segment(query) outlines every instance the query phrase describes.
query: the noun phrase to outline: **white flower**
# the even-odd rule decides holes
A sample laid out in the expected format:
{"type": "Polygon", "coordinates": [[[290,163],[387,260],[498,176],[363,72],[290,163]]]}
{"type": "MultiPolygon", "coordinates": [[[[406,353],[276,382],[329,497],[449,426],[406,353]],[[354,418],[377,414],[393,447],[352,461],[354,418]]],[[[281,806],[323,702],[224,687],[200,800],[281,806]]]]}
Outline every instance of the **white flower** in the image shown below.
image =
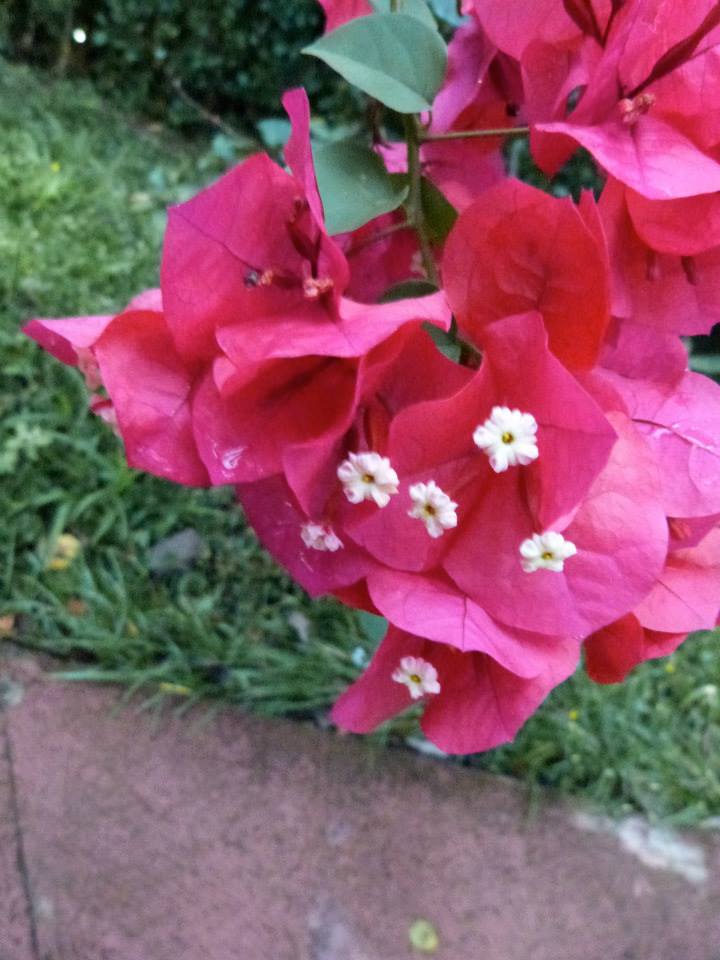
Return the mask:
{"type": "Polygon", "coordinates": [[[389,460],[375,452],[365,452],[363,453],[350,453],[348,458],[338,468],[337,475],[344,487],[345,496],[353,505],[371,499],[380,507],[385,507],[389,502],[390,496],[398,492],[398,477],[389,460]]]}
{"type": "Polygon", "coordinates": [[[526,572],[531,573],[541,569],[545,569],[555,572],[562,572],[564,567],[564,561],[578,553],[576,547],[571,541],[565,539],[560,533],[550,531],[542,534],[535,534],[522,542],[520,549],[522,569],[526,572]]]}
{"type": "Polygon", "coordinates": [[[489,418],[474,430],[473,439],[476,445],[488,455],[492,469],[498,473],[503,472],[511,466],[526,465],[538,458],[539,453],[536,440],[537,422],[531,414],[507,407],[494,406],[489,418]]]}
{"type": "Polygon", "coordinates": [[[417,483],[410,486],[409,493],[414,505],[408,512],[409,516],[424,521],[425,525],[430,536],[434,538],[440,537],[446,530],[457,526],[457,504],[450,499],[433,480],[426,483],[417,483]]]}
{"type": "Polygon", "coordinates": [[[399,667],[392,673],[392,679],[407,686],[413,700],[419,699],[426,694],[438,694],[441,688],[438,679],[437,671],[433,665],[421,658],[408,656],[402,658],[399,667]]]}
{"type": "Polygon", "coordinates": [[[331,291],[334,286],[334,281],[330,278],[317,278],[307,277],[303,283],[303,290],[305,298],[312,300],[319,299],[322,295],[331,291]]]}
{"type": "Polygon", "coordinates": [[[335,552],[343,547],[343,543],[337,536],[330,525],[311,521],[307,521],[301,528],[301,536],[303,543],[308,547],[320,551],[335,552]]]}

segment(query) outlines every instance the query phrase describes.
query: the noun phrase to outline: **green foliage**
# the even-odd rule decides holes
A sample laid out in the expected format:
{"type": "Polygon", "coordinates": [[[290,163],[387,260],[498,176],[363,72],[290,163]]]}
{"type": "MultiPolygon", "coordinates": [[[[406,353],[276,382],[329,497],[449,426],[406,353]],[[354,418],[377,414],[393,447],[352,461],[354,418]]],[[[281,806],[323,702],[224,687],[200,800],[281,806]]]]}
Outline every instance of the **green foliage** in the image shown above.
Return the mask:
{"type": "Polygon", "coordinates": [[[690,366],[692,370],[717,378],[720,374],[720,354],[708,354],[696,353],[690,355],[690,366]]]}
{"type": "Polygon", "coordinates": [[[388,621],[383,617],[372,614],[365,611],[358,611],[357,618],[364,633],[375,647],[381,642],[387,630],[388,625],[388,621]]]}
{"type": "Polygon", "coordinates": [[[513,744],[473,759],[473,764],[488,770],[505,773],[581,795],[620,815],[639,810],[682,826],[695,825],[720,815],[720,632],[695,634],[671,658],[640,665],[623,684],[608,687],[595,685],[579,672],[554,692],[546,703],[528,722],[513,744]]]}
{"type": "Polygon", "coordinates": [[[331,73],[319,70],[299,52],[322,32],[324,14],[316,0],[296,0],[282,5],[272,0],[209,0],[201,4],[175,0],[9,0],[5,10],[5,28],[0,13],[0,47],[7,55],[63,70],[88,73],[107,97],[121,96],[125,105],[180,126],[197,125],[199,114],[176,89],[174,81],[208,110],[248,128],[260,118],[281,114],[279,103],[283,89],[304,84],[319,113],[340,117],[357,110],[357,98],[331,73]],[[72,29],[80,27],[86,31],[88,41],[82,45],[72,42],[72,29]]]}
{"type": "Polygon", "coordinates": [[[396,209],[407,197],[408,187],[396,183],[387,172],[382,159],[368,147],[349,141],[339,141],[318,146],[313,151],[319,190],[322,198],[327,230],[331,235],[356,229],[378,216],[396,209]]]}
{"type": "MultiPolygon", "coordinates": [[[[16,642],[64,657],[67,678],[117,681],[144,692],[148,705],[171,701],[179,710],[203,697],[235,703],[266,713],[322,717],[336,694],[365,667],[383,625],[376,617],[361,619],[331,601],[312,602],[275,567],[245,526],[228,490],[191,491],[127,469],[113,433],[88,413],[85,389],[78,374],[55,361],[17,332],[28,316],[107,311],[121,306],[136,290],[155,283],[165,205],[182,199],[222,169],[221,157],[124,124],[83,84],[38,82],[30,71],[0,64],[0,113],[5,149],[0,155],[0,347],[4,367],[0,384],[0,487],[0,615],[16,615],[16,642]],[[201,550],[192,564],[151,569],[151,548],[163,538],[189,528],[201,534],[201,550]],[[50,570],[47,563],[62,532],[74,535],[83,547],[65,570],[50,570]]],[[[613,812],[641,811],[682,824],[698,824],[720,813],[720,663],[717,633],[695,636],[670,660],[641,666],[623,686],[595,687],[580,673],[553,693],[512,745],[464,762],[592,799],[613,812]]],[[[417,735],[415,711],[378,734],[380,741],[417,735]]]]}
{"type": "Polygon", "coordinates": [[[421,196],[424,220],[430,241],[441,245],[446,240],[458,216],[458,212],[434,183],[423,175],[421,182],[421,196]]]}
{"type": "Polygon", "coordinates": [[[571,196],[578,202],[582,190],[593,190],[598,197],[604,182],[592,157],[583,149],[578,150],[551,181],[535,164],[530,152],[529,142],[527,138],[510,138],[505,146],[506,164],[510,174],[544,191],[559,197],[571,196]]]}
{"type": "Polygon", "coordinates": [[[65,657],[75,676],[109,677],[157,691],[161,683],[185,687],[190,697],[217,696],[270,712],[307,713],[326,705],[358,671],[351,656],[371,646],[350,612],[330,603],[314,604],[277,569],[245,527],[228,489],[211,492],[186,489],[129,470],[114,434],[88,412],[86,391],[78,373],[59,364],[18,331],[28,317],[111,311],[122,306],[135,291],[157,283],[157,269],[166,205],[186,198],[221,170],[214,153],[204,154],[174,140],[131,128],[111,114],[87,85],[38,81],[28,69],[6,68],[0,60],[0,121],[7,138],[0,159],[0,352],[4,360],[0,388],[0,514],[4,520],[0,549],[0,615],[15,614],[17,642],[65,657]],[[151,548],[166,536],[188,529],[199,531],[203,544],[199,557],[190,567],[151,572],[151,548]],[[61,533],[70,533],[82,543],[82,553],[64,570],[49,570],[48,560],[61,533]]]}
{"type": "Polygon", "coordinates": [[[454,28],[460,26],[465,18],[458,13],[458,0],[429,0],[429,4],[436,17],[442,22],[454,28]]]}
{"type": "Polygon", "coordinates": [[[372,14],[349,22],[322,37],[303,51],[324,61],[350,83],[395,111],[408,114],[429,110],[443,80],[447,61],[447,48],[436,28],[409,14],[372,14]]]}

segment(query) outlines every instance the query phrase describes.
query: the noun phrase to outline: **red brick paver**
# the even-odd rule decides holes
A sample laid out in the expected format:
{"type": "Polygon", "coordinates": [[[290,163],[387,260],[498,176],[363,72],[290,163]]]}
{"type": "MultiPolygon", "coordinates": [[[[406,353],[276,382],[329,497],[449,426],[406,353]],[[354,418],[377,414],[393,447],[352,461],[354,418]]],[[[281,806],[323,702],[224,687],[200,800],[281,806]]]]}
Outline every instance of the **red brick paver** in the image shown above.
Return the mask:
{"type": "Polygon", "coordinates": [[[13,834],[0,774],[0,960],[410,960],[407,929],[416,917],[433,921],[440,936],[437,960],[720,960],[720,843],[690,837],[699,857],[693,882],[675,871],[649,867],[611,835],[581,829],[571,808],[544,798],[529,823],[523,790],[515,784],[410,754],[378,751],[363,743],[284,721],[264,721],[231,710],[203,725],[201,716],[161,719],[117,707],[118,692],[39,681],[29,684],[22,703],[6,710],[39,942],[38,957],[18,923],[24,907],[13,865],[13,834]]]}

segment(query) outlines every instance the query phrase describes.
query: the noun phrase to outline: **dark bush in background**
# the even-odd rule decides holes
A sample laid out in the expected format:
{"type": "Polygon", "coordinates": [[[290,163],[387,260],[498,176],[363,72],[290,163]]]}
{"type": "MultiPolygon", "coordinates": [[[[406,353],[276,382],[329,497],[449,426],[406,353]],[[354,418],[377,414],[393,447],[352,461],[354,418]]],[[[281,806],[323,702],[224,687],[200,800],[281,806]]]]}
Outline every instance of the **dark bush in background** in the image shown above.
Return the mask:
{"type": "Polygon", "coordinates": [[[299,51],[322,31],[323,14],[316,0],[85,0],[8,0],[0,5],[0,49],[8,58],[25,60],[64,73],[87,73],[107,96],[120,96],[126,105],[179,127],[198,122],[198,115],[176,89],[174,81],[205,108],[247,128],[260,118],[280,114],[279,98],[284,88],[304,84],[319,114],[338,119],[350,114],[357,103],[344,83],[299,51]],[[81,27],[88,37],[82,45],[73,40],[73,31],[81,27]]]}

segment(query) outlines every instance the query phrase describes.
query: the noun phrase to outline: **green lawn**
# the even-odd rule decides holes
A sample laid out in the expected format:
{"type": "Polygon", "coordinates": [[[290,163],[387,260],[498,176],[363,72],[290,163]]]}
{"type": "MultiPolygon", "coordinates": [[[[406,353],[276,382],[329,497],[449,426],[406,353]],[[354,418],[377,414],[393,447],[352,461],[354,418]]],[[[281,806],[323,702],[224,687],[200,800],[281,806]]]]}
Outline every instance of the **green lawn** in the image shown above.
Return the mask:
{"type": "MultiPolygon", "coordinates": [[[[351,614],[329,600],[311,604],[274,566],[247,530],[227,491],[189,491],[128,470],[114,436],[88,413],[80,376],[49,358],[17,332],[26,317],[105,312],[121,306],[133,292],[156,283],[165,205],[187,196],[221,171],[221,162],[204,143],[189,145],[114,115],[84,84],[57,82],[0,62],[0,123],[4,148],[0,156],[0,345],[4,367],[0,384],[0,616],[15,614],[15,640],[62,656],[74,678],[112,679],[143,690],[151,703],[164,699],[179,685],[172,706],[207,697],[240,703],[258,711],[321,717],[334,696],[354,677],[372,645],[351,614]],[[203,538],[199,556],[189,569],[150,570],[150,548],[164,537],[190,528],[203,538]],[[64,571],[47,569],[59,534],[71,533],[83,544],[80,554],[64,571]]],[[[579,675],[554,694],[511,746],[467,762],[595,799],[612,812],[639,810],[681,823],[697,823],[720,814],[720,660],[716,635],[697,636],[669,661],[642,666],[621,688],[598,688],[579,675]]],[[[413,730],[412,717],[395,724],[390,733],[404,735],[413,730]]]]}

